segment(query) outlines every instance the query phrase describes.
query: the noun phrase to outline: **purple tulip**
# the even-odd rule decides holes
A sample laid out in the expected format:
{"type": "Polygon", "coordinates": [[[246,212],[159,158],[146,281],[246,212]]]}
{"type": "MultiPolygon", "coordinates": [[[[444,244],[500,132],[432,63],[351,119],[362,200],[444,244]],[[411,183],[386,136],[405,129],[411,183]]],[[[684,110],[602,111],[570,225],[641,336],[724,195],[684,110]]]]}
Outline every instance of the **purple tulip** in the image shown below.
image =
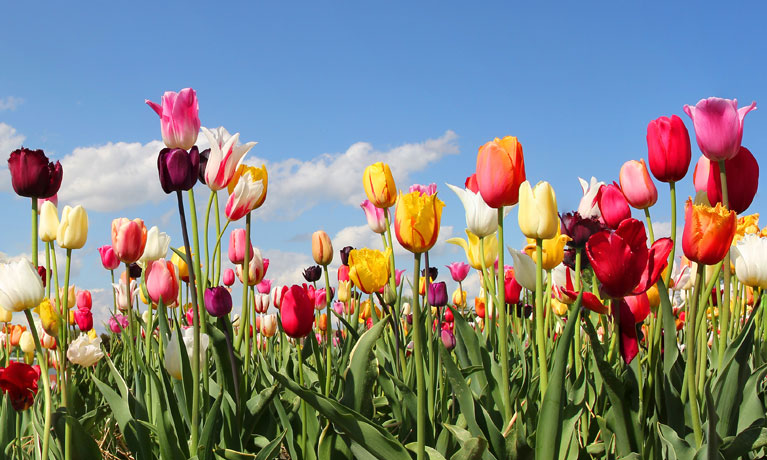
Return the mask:
{"type": "Polygon", "coordinates": [[[206,289],[204,296],[205,307],[209,314],[215,317],[221,317],[231,312],[232,308],[232,297],[228,290],[222,286],[218,286],[206,289]]]}
{"type": "Polygon", "coordinates": [[[603,226],[597,218],[584,218],[576,211],[561,215],[561,233],[572,238],[567,244],[572,247],[583,248],[590,237],[592,235],[602,230],[603,226]]]}
{"type": "Polygon", "coordinates": [[[320,279],[322,273],[322,269],[319,265],[315,265],[307,268],[303,271],[303,276],[307,282],[315,282],[320,279]]]}
{"type": "Polygon", "coordinates": [[[158,156],[158,167],[160,182],[164,191],[169,194],[176,191],[183,191],[190,190],[197,181],[199,174],[200,161],[198,149],[195,145],[189,152],[185,150],[178,148],[171,149],[167,148],[161,150],[158,156]]]}
{"type": "Polygon", "coordinates": [[[453,333],[446,329],[441,330],[441,339],[443,344],[448,351],[451,351],[456,345],[456,339],[453,333]]]}
{"type": "Polygon", "coordinates": [[[428,301],[430,305],[437,307],[441,307],[447,305],[448,299],[447,288],[445,282],[431,283],[428,288],[428,301]]]}
{"type": "Polygon", "coordinates": [[[22,148],[12,152],[7,163],[11,174],[12,187],[17,194],[24,197],[39,198],[47,198],[57,194],[62,183],[63,171],[60,162],[50,162],[42,150],[33,150],[22,148]]]}
{"type": "Polygon", "coordinates": [[[345,247],[339,251],[342,264],[345,266],[348,266],[348,260],[349,254],[353,248],[352,246],[347,246],[345,247]]]}

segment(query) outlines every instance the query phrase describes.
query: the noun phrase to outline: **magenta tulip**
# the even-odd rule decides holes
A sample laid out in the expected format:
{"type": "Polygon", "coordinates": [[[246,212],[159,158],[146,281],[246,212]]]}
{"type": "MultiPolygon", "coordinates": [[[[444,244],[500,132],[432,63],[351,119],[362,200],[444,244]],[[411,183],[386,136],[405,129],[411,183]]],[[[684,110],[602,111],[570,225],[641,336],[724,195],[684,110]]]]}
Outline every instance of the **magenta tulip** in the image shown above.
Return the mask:
{"type": "Polygon", "coordinates": [[[108,270],[113,270],[120,265],[120,260],[116,255],[111,245],[105,245],[98,248],[98,251],[100,255],[102,264],[103,267],[108,270]]]}
{"type": "Polygon", "coordinates": [[[708,159],[712,161],[728,160],[737,155],[741,146],[744,116],[756,108],[756,103],[752,102],[749,106],[737,108],[737,99],[732,100],[713,97],[706,99],[701,99],[695,106],[685,105],[684,110],[692,119],[699,148],[708,159]]]}
{"type": "Polygon", "coordinates": [[[457,282],[462,282],[467,276],[470,268],[469,264],[462,262],[454,262],[446,266],[449,270],[450,273],[453,280],[457,282]]]}
{"type": "Polygon", "coordinates": [[[162,98],[162,106],[146,99],[145,101],[161,118],[161,129],[163,141],[167,147],[172,149],[177,148],[188,150],[195,144],[200,130],[199,110],[196,92],[190,88],[185,88],[177,93],[171,91],[165,92],[162,98]]]}
{"type": "Polygon", "coordinates": [[[230,293],[224,286],[218,286],[205,289],[204,298],[205,307],[209,314],[215,317],[221,317],[231,312],[232,308],[232,298],[230,293]]]}
{"type": "Polygon", "coordinates": [[[124,329],[128,327],[129,322],[127,317],[119,313],[109,318],[109,326],[111,331],[118,334],[124,329]]]}
{"type": "Polygon", "coordinates": [[[681,180],[687,173],[691,159],[691,148],[689,134],[683,121],[676,114],[669,117],[661,117],[648,123],[646,139],[648,147],[649,167],[655,178],[662,182],[675,182],[681,180]]]}
{"type": "Polygon", "coordinates": [[[620,184],[623,194],[629,204],[636,209],[645,209],[654,205],[657,201],[658,196],[656,187],[651,179],[644,160],[640,158],[640,161],[630,160],[623,164],[620,170],[619,176],[620,184]]]}
{"type": "Polygon", "coordinates": [[[89,332],[93,327],[93,316],[91,310],[83,308],[77,308],[74,313],[74,317],[79,329],[83,332],[89,332]]]}
{"type": "Polygon", "coordinates": [[[615,230],[625,219],[631,218],[631,212],[627,201],[620,187],[615,183],[608,185],[602,185],[597,193],[596,200],[605,225],[615,230]]]}

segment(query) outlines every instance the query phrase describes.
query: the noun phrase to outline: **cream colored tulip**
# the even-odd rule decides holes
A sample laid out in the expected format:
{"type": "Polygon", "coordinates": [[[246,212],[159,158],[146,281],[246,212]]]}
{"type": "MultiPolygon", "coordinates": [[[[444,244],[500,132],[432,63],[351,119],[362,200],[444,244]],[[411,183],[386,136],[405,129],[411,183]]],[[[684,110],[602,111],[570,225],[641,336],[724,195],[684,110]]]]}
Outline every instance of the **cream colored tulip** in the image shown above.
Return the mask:
{"type": "Polygon", "coordinates": [[[556,197],[553,189],[549,183],[545,181],[538,182],[533,189],[528,180],[520,184],[519,197],[519,207],[518,220],[520,229],[526,237],[534,239],[551,239],[556,235],[559,225],[556,197]]]}
{"type": "Polygon", "coordinates": [[[11,312],[20,312],[38,306],[42,300],[44,295],[44,289],[41,277],[38,273],[37,269],[28,259],[22,258],[5,263],[0,263],[0,307],[11,312]]]}
{"type": "Polygon", "coordinates": [[[82,334],[68,346],[66,355],[68,360],[74,364],[77,364],[84,367],[88,367],[97,363],[105,355],[101,349],[101,339],[98,337],[91,339],[87,334],[82,334]]]}
{"type": "Polygon", "coordinates": [[[262,317],[261,320],[261,333],[266,337],[271,337],[275,335],[277,330],[277,319],[276,314],[270,314],[262,317]]]}
{"type": "Polygon", "coordinates": [[[170,243],[170,236],[164,232],[160,232],[157,226],[154,226],[148,229],[145,248],[138,262],[145,268],[147,263],[164,258],[166,258],[170,243]]]}
{"type": "Polygon", "coordinates": [[[88,231],[88,218],[86,210],[80,205],[73,208],[69,206],[65,206],[62,212],[61,219],[57,231],[57,235],[56,239],[60,247],[67,249],[79,249],[83,247],[87,239],[88,231]]]}
{"type": "Polygon", "coordinates": [[[12,320],[12,312],[9,311],[5,309],[0,306],[0,323],[10,323],[12,320]]]}
{"type": "Polygon", "coordinates": [[[58,215],[56,207],[51,201],[44,201],[40,209],[40,214],[38,232],[40,240],[47,243],[56,240],[59,223],[58,215]]]}
{"type": "Polygon", "coordinates": [[[20,349],[21,347],[22,352],[27,353],[33,353],[35,350],[35,343],[33,335],[30,331],[24,331],[21,335],[19,343],[20,349]]]}

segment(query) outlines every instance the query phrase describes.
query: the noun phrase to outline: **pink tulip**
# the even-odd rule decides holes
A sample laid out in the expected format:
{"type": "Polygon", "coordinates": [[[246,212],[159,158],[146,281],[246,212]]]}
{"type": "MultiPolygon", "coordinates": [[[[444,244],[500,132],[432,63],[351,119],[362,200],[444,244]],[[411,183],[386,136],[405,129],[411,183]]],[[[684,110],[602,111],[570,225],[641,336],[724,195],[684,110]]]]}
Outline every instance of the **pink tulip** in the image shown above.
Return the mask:
{"type": "Polygon", "coordinates": [[[622,221],[631,217],[631,212],[627,201],[620,187],[615,183],[608,185],[602,185],[597,194],[596,199],[603,221],[609,228],[616,229],[622,221]]]}
{"type": "MultiPolygon", "coordinates": [[[[240,228],[233,230],[230,234],[228,253],[230,261],[234,264],[243,264],[245,256],[246,236],[246,230],[240,228]]],[[[249,259],[253,259],[253,248],[252,243],[248,242],[249,250],[249,259]]]]}
{"type": "Polygon", "coordinates": [[[681,180],[686,175],[691,159],[691,150],[689,134],[682,119],[675,115],[669,117],[661,117],[648,123],[646,139],[648,147],[649,166],[652,173],[660,182],[675,182],[681,180]]]}
{"type": "Polygon", "coordinates": [[[263,279],[256,287],[259,293],[265,294],[269,294],[271,291],[271,284],[272,280],[268,279],[263,279]]]}
{"type": "Polygon", "coordinates": [[[108,270],[113,270],[119,266],[120,262],[119,258],[115,255],[114,251],[111,245],[105,245],[98,248],[98,251],[100,255],[102,264],[103,267],[108,270]]]}
{"type": "Polygon", "coordinates": [[[386,229],[385,210],[377,207],[368,200],[364,200],[360,206],[364,210],[368,225],[373,232],[380,234],[385,233],[386,229]]]}
{"type": "Polygon", "coordinates": [[[201,127],[198,111],[198,103],[196,92],[190,88],[185,88],[177,93],[169,91],[164,93],[162,100],[162,106],[146,99],[145,101],[161,118],[161,129],[163,141],[169,149],[178,148],[188,150],[193,147],[197,139],[201,127]]]}
{"type": "Polygon", "coordinates": [[[190,307],[186,312],[185,315],[188,326],[192,326],[194,321],[194,313],[193,308],[190,307]]]}
{"type": "Polygon", "coordinates": [[[124,329],[128,327],[129,322],[127,317],[119,313],[109,318],[109,326],[111,331],[118,334],[124,329]]]}
{"type": "Polygon", "coordinates": [[[395,286],[399,286],[401,281],[402,276],[406,270],[402,270],[398,269],[395,268],[395,286]]]}
{"type": "Polygon", "coordinates": [[[344,303],[339,301],[335,301],[334,303],[333,301],[333,309],[339,316],[344,314],[344,311],[345,307],[344,303]]]}
{"type": "Polygon", "coordinates": [[[76,296],[76,304],[78,309],[82,309],[91,310],[92,306],[92,296],[89,290],[79,290],[76,296]]]}
{"type": "Polygon", "coordinates": [[[656,188],[650,176],[643,158],[640,161],[630,160],[623,164],[620,170],[619,177],[621,188],[626,199],[631,206],[637,209],[645,209],[654,205],[657,201],[658,196],[656,188]]]}
{"type": "Polygon", "coordinates": [[[87,332],[93,328],[93,317],[92,313],[90,309],[78,308],[74,313],[74,317],[79,329],[83,332],[87,332]]]}
{"type": "Polygon", "coordinates": [[[146,285],[149,296],[153,303],[158,304],[161,300],[166,307],[175,303],[177,299],[179,287],[179,282],[173,263],[164,259],[160,259],[149,263],[147,270],[147,276],[146,285]]]}
{"type": "Polygon", "coordinates": [[[428,185],[429,186],[418,184],[414,184],[409,187],[409,192],[418,191],[422,195],[430,195],[428,196],[434,195],[437,191],[437,186],[434,182],[428,185]]]}
{"type": "Polygon", "coordinates": [[[692,119],[699,148],[708,159],[712,161],[728,160],[738,154],[742,139],[744,116],[757,107],[755,102],[748,106],[737,109],[737,99],[732,100],[713,97],[706,99],[702,99],[694,106],[685,105],[684,110],[692,119]]]}
{"type": "Polygon", "coordinates": [[[147,238],[147,230],[143,220],[139,219],[130,220],[126,218],[113,219],[112,226],[112,247],[115,254],[121,262],[130,264],[138,261],[144,251],[147,238]]]}
{"type": "Polygon", "coordinates": [[[235,279],[235,275],[233,270],[230,268],[228,268],[224,271],[223,276],[223,282],[226,286],[230,286],[234,283],[235,279]]]}
{"type": "Polygon", "coordinates": [[[454,262],[446,266],[449,269],[452,279],[457,282],[462,282],[467,276],[470,268],[469,264],[462,262],[454,262]]]}
{"type": "Polygon", "coordinates": [[[696,192],[707,191],[708,179],[710,174],[711,164],[710,160],[706,156],[701,156],[695,166],[693,176],[694,187],[696,192]]]}

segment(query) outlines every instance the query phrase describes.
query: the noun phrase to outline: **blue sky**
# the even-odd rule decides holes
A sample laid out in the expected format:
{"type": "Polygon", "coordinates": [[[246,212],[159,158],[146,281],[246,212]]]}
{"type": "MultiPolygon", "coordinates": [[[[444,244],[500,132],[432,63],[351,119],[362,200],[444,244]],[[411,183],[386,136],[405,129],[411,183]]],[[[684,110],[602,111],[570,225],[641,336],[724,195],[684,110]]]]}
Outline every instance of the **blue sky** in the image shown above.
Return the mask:
{"type": "MultiPolygon", "coordinates": [[[[104,2],[34,6],[19,2],[6,5],[0,23],[5,43],[0,48],[0,146],[6,156],[19,144],[42,149],[65,164],[61,205],[85,203],[92,221],[87,247],[75,253],[75,283],[88,289],[109,288],[94,248],[109,241],[109,224],[114,217],[141,217],[170,234],[174,245],[182,244],[174,200],[161,193],[153,165],[160,137],[158,117],[142,102],[147,98],[158,102],[163,92],[190,86],[198,91],[202,124],[241,133],[241,141],[259,141],[245,161],[267,163],[272,179],[266,206],[257,212],[253,242],[273,258],[274,275],[296,283],[295,267],[310,260],[308,234],[319,228],[345,241],[378,243],[377,235],[363,233],[364,217],[355,200],[362,196],[360,160],[396,159],[398,185],[436,182],[446,206],[443,221],[447,235],[462,236],[464,224],[462,205],[443,183],[461,184],[474,169],[477,147],[496,136],[517,135],[523,144],[529,180],[549,180],[555,187],[562,212],[575,208],[581,195],[577,177],[616,180],[622,162],[646,157],[645,131],[648,120],[677,113],[693,129],[681,107],[709,96],[738,98],[742,105],[767,101],[761,19],[767,12],[760,2],[675,4],[670,2],[525,4],[486,2],[370,2],[236,3],[215,7],[208,3],[132,3],[130,9],[104,2]]],[[[13,194],[4,160],[0,170],[0,203],[7,219],[0,240],[0,251],[10,256],[29,252],[28,203],[13,194]]],[[[764,108],[747,115],[743,142],[760,160],[766,146],[764,108]]],[[[657,222],[669,222],[666,184],[657,184],[661,198],[652,211],[657,222]]],[[[442,244],[435,257],[439,266],[464,257],[459,250],[442,244]]],[[[680,203],[692,191],[691,172],[679,188],[680,203]]],[[[520,247],[522,236],[515,230],[506,234],[508,243],[520,247]]],[[[760,193],[748,212],[760,212],[765,203],[760,193]]],[[[205,204],[208,189],[197,186],[198,205],[205,204]]],[[[412,261],[400,259],[399,265],[410,269],[412,261]]],[[[516,210],[506,220],[515,227],[516,210]]],[[[693,139],[693,161],[700,155],[693,139]]]]}

